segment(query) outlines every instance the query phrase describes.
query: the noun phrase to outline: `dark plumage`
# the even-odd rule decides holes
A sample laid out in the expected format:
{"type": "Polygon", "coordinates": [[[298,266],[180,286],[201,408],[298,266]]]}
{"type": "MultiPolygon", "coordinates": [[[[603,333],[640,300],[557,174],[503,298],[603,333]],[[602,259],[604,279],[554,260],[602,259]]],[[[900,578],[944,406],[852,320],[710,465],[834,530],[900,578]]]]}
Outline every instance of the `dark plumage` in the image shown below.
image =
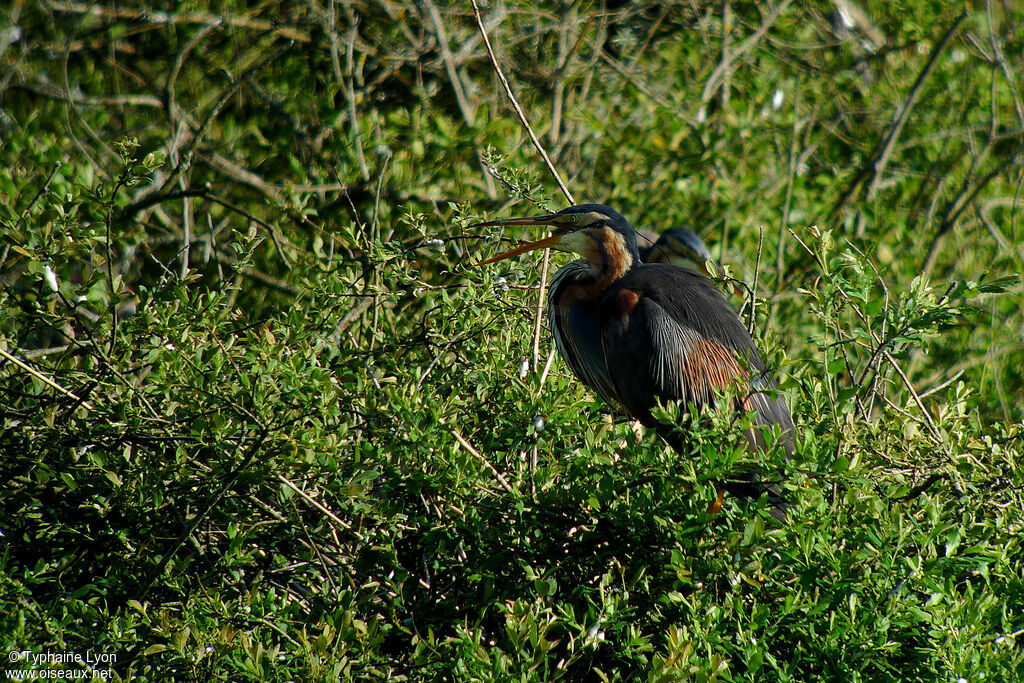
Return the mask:
{"type": "MultiPolygon", "coordinates": [[[[767,393],[774,385],[753,342],[739,318],[725,298],[707,278],[697,272],[672,265],[641,263],[635,230],[620,214],[601,204],[583,204],[546,216],[484,223],[512,225],[550,225],[555,227],[552,237],[522,245],[485,263],[546,246],[581,253],[584,257],[561,268],[552,280],[549,301],[550,323],[559,352],[579,379],[611,405],[618,407],[655,430],[677,449],[683,449],[686,435],[675,425],[663,425],[650,414],[658,401],[678,400],[700,406],[713,403],[715,392],[738,382],[752,388],[737,408],[755,411],[757,425],[779,424],[787,453],[793,450],[793,423],[784,401],[767,393]]],[[[750,477],[727,484],[726,489],[744,496],[768,490],[776,518],[785,519],[785,503],[774,488],[761,485],[750,477]]],[[[747,431],[748,444],[754,448],[765,448],[763,431],[755,428],[747,431]]]]}

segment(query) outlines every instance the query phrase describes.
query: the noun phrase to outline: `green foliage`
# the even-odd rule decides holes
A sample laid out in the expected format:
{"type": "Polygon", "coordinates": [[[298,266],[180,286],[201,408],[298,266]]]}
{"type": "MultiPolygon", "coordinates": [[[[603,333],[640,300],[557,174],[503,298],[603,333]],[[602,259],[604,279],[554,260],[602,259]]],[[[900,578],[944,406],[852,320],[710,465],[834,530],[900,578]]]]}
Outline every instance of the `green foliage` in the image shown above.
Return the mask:
{"type": "MultiPolygon", "coordinates": [[[[607,201],[641,227],[685,225],[699,232],[754,297],[732,298],[757,335],[797,421],[798,454],[744,452],[746,416],[712,412],[688,421],[690,451],[678,454],[652,434],[637,435],[570,376],[544,333],[536,359],[533,348],[538,267],[526,260],[471,266],[514,235],[471,222],[561,206],[560,195],[504,100],[469,7],[371,2],[194,8],[22,3],[0,11],[0,165],[0,393],[0,534],[0,642],[10,651],[115,653],[121,680],[1020,680],[1024,659],[1022,287],[1021,16],[993,5],[962,16],[941,2],[866,6],[885,45],[843,32],[824,5],[791,3],[775,17],[766,4],[570,5],[549,11],[518,1],[483,10],[491,40],[531,123],[578,200],[607,201]],[[720,515],[707,512],[722,476],[746,467],[781,473],[792,522],[781,526],[762,501],[727,500],[720,515]]],[[[683,422],[684,406],[664,405],[664,419],[683,422]]]]}

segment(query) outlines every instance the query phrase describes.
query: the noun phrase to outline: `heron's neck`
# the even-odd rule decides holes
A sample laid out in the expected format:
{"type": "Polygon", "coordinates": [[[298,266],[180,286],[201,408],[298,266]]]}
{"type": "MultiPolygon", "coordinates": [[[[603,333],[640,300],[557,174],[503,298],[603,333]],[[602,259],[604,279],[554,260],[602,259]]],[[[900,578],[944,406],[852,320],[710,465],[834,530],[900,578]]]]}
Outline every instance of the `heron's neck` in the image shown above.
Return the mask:
{"type": "Polygon", "coordinates": [[[604,228],[599,234],[588,240],[586,251],[583,255],[589,265],[591,274],[598,283],[605,286],[621,278],[639,263],[639,257],[635,249],[631,250],[622,236],[609,228],[604,228]]]}

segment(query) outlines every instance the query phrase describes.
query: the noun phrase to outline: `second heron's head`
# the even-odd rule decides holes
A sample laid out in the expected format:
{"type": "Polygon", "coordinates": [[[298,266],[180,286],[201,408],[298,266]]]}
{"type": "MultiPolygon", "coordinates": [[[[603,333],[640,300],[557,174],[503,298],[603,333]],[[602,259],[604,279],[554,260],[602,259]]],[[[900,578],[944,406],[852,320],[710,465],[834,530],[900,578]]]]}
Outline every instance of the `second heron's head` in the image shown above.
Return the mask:
{"type": "Polygon", "coordinates": [[[627,220],[616,211],[602,204],[590,203],[571,206],[555,213],[525,218],[516,218],[478,223],[475,227],[499,225],[503,226],[520,225],[550,226],[553,234],[546,238],[521,244],[512,249],[480,263],[487,264],[523,253],[547,247],[579,254],[589,262],[592,269],[608,275],[619,276],[640,263],[636,232],[627,220]]]}
{"type": "Polygon", "coordinates": [[[672,228],[663,232],[651,246],[645,250],[641,250],[641,257],[645,263],[663,263],[670,264],[691,269],[709,276],[725,274],[712,256],[708,248],[700,237],[690,230],[683,228],[672,228]],[[714,273],[709,267],[709,262],[714,264],[714,273]]]}

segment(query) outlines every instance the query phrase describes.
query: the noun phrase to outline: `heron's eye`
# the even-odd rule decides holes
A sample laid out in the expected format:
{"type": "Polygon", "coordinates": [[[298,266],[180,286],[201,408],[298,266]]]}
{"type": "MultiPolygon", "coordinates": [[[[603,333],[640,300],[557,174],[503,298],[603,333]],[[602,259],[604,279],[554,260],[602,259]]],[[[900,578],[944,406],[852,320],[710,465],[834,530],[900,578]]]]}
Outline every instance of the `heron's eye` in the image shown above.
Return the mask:
{"type": "Polygon", "coordinates": [[[569,215],[570,219],[570,222],[575,225],[576,223],[577,225],[580,221],[580,215],[578,214],[571,214],[569,215]]]}

